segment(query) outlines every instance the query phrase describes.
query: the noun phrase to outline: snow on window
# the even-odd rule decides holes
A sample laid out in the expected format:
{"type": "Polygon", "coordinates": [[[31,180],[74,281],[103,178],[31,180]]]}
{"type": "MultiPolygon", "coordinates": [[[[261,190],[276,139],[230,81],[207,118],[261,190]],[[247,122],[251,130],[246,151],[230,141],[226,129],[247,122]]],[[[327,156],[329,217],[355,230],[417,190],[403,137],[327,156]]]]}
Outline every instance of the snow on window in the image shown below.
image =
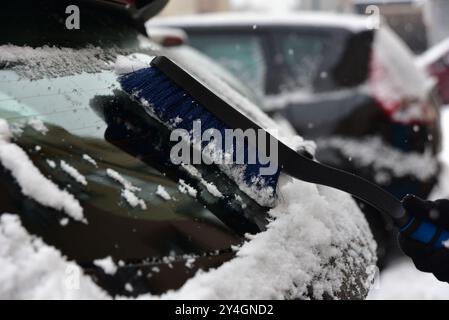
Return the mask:
{"type": "Polygon", "coordinates": [[[182,179],[180,179],[179,182],[178,189],[181,193],[186,194],[188,194],[192,197],[196,197],[197,195],[197,190],[189,185],[182,179]]]}
{"type": "Polygon", "coordinates": [[[136,208],[134,207],[139,207],[143,210],[146,210],[147,208],[145,201],[136,196],[135,192],[141,191],[141,189],[132,185],[132,183],[125,179],[121,174],[116,171],[112,169],[108,168],[106,171],[107,175],[114,180],[120,183],[124,188],[121,193],[121,195],[131,207],[136,208]]]}
{"type": "Polygon", "coordinates": [[[185,170],[193,177],[199,179],[200,183],[205,186],[208,192],[214,196],[218,198],[223,198],[224,196],[223,195],[213,183],[209,182],[208,182],[203,178],[201,174],[194,166],[185,164],[181,167],[185,170]]]}
{"type": "Polygon", "coordinates": [[[171,200],[171,196],[170,195],[163,186],[159,185],[157,186],[156,195],[157,195],[161,197],[163,199],[169,201],[167,200],[171,200]]]}
{"type": "Polygon", "coordinates": [[[45,135],[48,131],[48,129],[43,122],[39,119],[31,119],[26,123],[30,126],[35,130],[45,135]]]}
{"type": "Polygon", "coordinates": [[[109,275],[114,275],[117,271],[117,266],[114,262],[112,258],[109,256],[102,259],[97,259],[93,261],[93,264],[103,269],[104,272],[109,275]]]}
{"type": "Polygon", "coordinates": [[[76,169],[72,166],[70,165],[66,162],[62,160],[61,159],[60,164],[61,169],[74,179],[74,180],[83,185],[87,185],[87,181],[85,177],[76,169]]]}
{"type": "Polygon", "coordinates": [[[121,174],[114,170],[108,168],[106,171],[107,175],[114,180],[118,182],[126,189],[133,192],[142,190],[140,188],[136,187],[122,176],[121,174]]]}
{"type": "Polygon", "coordinates": [[[97,162],[90,156],[86,154],[83,154],[82,159],[86,161],[92,165],[96,167],[98,167],[97,162]]]}
{"type": "Polygon", "coordinates": [[[47,245],[39,238],[32,236],[23,228],[17,215],[3,214],[0,217],[0,270],[0,299],[106,299],[111,298],[94,283],[91,278],[83,274],[82,269],[76,264],[67,260],[57,249],[47,245]]]}
{"type": "Polygon", "coordinates": [[[127,56],[119,55],[116,60],[115,65],[115,72],[117,75],[121,75],[137,71],[144,68],[148,68],[154,56],[145,55],[144,54],[135,53],[127,56]]]}
{"type": "Polygon", "coordinates": [[[23,46],[5,45],[0,45],[0,63],[11,63],[9,68],[15,71],[20,75],[32,79],[39,79],[47,77],[65,76],[84,73],[97,73],[104,70],[114,70],[114,65],[112,59],[121,54],[126,55],[131,53],[130,50],[117,48],[106,49],[92,46],[80,49],[52,47],[46,46],[35,48],[23,46]]]}
{"type": "Polygon", "coordinates": [[[46,161],[49,167],[53,169],[57,168],[56,167],[56,164],[53,160],[47,159],[46,161]]]}
{"type": "Polygon", "coordinates": [[[139,198],[131,191],[127,189],[123,189],[121,193],[121,195],[127,202],[130,206],[134,208],[138,206],[143,210],[146,210],[147,208],[145,201],[139,198]]]}
{"type": "Polygon", "coordinates": [[[5,120],[0,119],[0,161],[5,169],[9,170],[19,185],[23,194],[31,198],[43,206],[49,207],[64,212],[77,221],[87,222],[84,218],[83,209],[77,199],[65,190],[60,190],[58,186],[44,176],[32,162],[24,150],[17,145],[9,141],[11,135],[8,124],[5,120]]]}
{"type": "Polygon", "coordinates": [[[336,148],[345,156],[356,164],[362,167],[368,167],[372,166],[376,172],[379,172],[379,184],[385,179],[380,175],[386,175],[385,171],[392,174],[395,177],[413,176],[422,181],[424,181],[435,175],[438,170],[438,162],[432,154],[430,150],[424,153],[410,152],[405,153],[398,150],[385,144],[380,137],[372,136],[360,140],[338,137],[334,137],[317,141],[318,146],[322,148],[336,148]]]}

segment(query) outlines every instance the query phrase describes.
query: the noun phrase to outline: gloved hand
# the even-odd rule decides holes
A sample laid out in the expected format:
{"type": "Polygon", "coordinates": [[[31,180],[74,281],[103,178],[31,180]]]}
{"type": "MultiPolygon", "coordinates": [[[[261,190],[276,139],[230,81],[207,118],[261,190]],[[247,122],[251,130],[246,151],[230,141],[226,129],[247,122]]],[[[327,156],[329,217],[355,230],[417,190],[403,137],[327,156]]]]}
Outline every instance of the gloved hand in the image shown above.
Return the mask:
{"type": "Polygon", "coordinates": [[[437,227],[436,232],[429,233],[429,243],[425,244],[413,239],[413,232],[417,229],[412,227],[405,231],[400,233],[399,238],[399,242],[402,249],[405,254],[411,257],[417,269],[424,272],[432,273],[441,281],[449,282],[449,243],[445,247],[446,241],[441,245],[437,245],[435,240],[437,240],[440,228],[449,230],[449,200],[426,201],[414,196],[409,195],[403,199],[403,206],[407,213],[417,220],[429,222],[437,227]]]}

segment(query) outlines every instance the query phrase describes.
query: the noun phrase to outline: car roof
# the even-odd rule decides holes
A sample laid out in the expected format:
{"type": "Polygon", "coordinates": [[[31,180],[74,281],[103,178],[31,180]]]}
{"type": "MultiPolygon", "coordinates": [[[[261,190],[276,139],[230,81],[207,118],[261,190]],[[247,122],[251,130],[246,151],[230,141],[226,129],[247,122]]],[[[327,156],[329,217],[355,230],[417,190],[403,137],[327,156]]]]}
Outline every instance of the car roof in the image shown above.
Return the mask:
{"type": "Polygon", "coordinates": [[[369,19],[363,15],[345,14],[323,13],[301,12],[303,13],[257,13],[237,12],[235,13],[221,13],[168,17],[156,17],[146,23],[147,27],[160,26],[197,27],[221,27],[244,26],[300,26],[323,27],[347,29],[351,31],[360,31],[369,28],[369,19]]]}

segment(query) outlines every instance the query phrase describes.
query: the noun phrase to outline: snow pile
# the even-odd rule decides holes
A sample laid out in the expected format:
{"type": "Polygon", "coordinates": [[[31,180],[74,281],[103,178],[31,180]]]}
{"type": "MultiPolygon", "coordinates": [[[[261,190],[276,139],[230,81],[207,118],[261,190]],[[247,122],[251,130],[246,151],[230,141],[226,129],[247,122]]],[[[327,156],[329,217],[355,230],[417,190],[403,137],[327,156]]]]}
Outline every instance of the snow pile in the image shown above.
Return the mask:
{"type": "Polygon", "coordinates": [[[90,277],[86,276],[78,265],[68,261],[55,249],[46,245],[39,239],[29,235],[21,225],[19,218],[15,215],[3,214],[0,218],[0,270],[0,299],[105,299],[109,298],[101,289],[97,287],[90,277]]]}
{"type": "Polygon", "coordinates": [[[135,186],[130,182],[124,178],[121,174],[116,171],[112,169],[108,168],[106,171],[106,173],[109,177],[118,182],[122,185],[124,189],[122,190],[121,195],[127,202],[130,206],[134,208],[138,206],[143,210],[146,210],[147,208],[145,201],[136,196],[135,192],[141,191],[141,189],[135,186]]]}
{"type": "Polygon", "coordinates": [[[368,299],[373,300],[399,300],[403,299],[422,300],[447,300],[449,297],[449,285],[446,283],[438,281],[432,274],[420,272],[415,267],[411,261],[407,259],[405,259],[390,267],[380,274],[380,277],[368,296],[368,299]]]}
{"type": "Polygon", "coordinates": [[[249,237],[250,241],[246,242],[239,250],[236,258],[226,263],[219,268],[205,273],[199,272],[179,290],[165,294],[161,298],[174,299],[264,299],[305,298],[311,294],[313,298],[339,297],[341,287],[353,285],[357,288],[361,297],[370,285],[362,282],[372,276],[370,267],[367,271],[366,266],[373,266],[375,262],[375,247],[368,226],[358,208],[348,196],[338,191],[283,177],[284,181],[280,189],[283,202],[269,212],[274,219],[269,225],[267,231],[249,237]]]}
{"type": "Polygon", "coordinates": [[[382,172],[386,174],[390,173],[395,177],[413,176],[422,181],[424,181],[434,176],[438,170],[438,162],[432,154],[430,150],[422,154],[414,152],[401,152],[400,150],[387,146],[380,137],[372,136],[358,140],[340,137],[332,137],[328,139],[317,140],[317,145],[321,148],[333,148],[337,149],[346,157],[352,161],[357,165],[361,167],[372,167],[377,172],[382,172]]]}
{"type": "Polygon", "coordinates": [[[83,209],[78,201],[71,194],[64,190],[60,190],[58,186],[44,176],[32,162],[24,150],[17,145],[10,142],[11,134],[8,124],[5,120],[0,119],[0,161],[5,169],[10,171],[20,187],[24,195],[31,198],[40,204],[58,210],[63,211],[75,220],[86,222],[83,213],[83,209]]]}
{"type": "Polygon", "coordinates": [[[62,161],[61,159],[60,164],[61,169],[65,172],[76,181],[81,184],[85,186],[87,185],[87,181],[85,177],[76,169],[63,160],[62,161]]]}

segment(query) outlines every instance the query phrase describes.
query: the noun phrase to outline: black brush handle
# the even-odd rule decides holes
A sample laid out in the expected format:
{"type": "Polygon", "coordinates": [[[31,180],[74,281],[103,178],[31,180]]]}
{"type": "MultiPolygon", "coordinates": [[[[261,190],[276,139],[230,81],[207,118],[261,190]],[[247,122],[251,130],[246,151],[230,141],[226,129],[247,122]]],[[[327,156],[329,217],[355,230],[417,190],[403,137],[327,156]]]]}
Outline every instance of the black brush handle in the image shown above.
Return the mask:
{"type": "Polygon", "coordinates": [[[384,190],[375,184],[361,177],[342,170],[331,167],[303,156],[295,152],[286,145],[279,143],[278,149],[279,151],[279,163],[283,171],[301,180],[308,182],[327,186],[344,191],[369,204],[378,210],[390,216],[399,228],[406,226],[410,222],[410,217],[406,213],[400,201],[390,193],[384,190]]]}
{"type": "MultiPolygon", "coordinates": [[[[299,154],[278,140],[278,164],[285,172],[298,179],[308,182],[332,187],[348,193],[361,200],[366,202],[392,218],[397,226],[401,228],[409,223],[410,219],[403,209],[399,200],[392,195],[376,185],[358,176],[317,162],[299,154]]],[[[163,56],[158,56],[151,62],[152,66],[156,67],[175,83],[188,93],[204,107],[222,121],[230,128],[234,129],[238,128],[244,130],[250,129],[257,130],[265,130],[220,97],[199,80],[185,71],[169,59],[163,56]]],[[[271,140],[275,138],[266,132],[271,140]]],[[[258,145],[257,148],[264,147],[258,145]]]]}

